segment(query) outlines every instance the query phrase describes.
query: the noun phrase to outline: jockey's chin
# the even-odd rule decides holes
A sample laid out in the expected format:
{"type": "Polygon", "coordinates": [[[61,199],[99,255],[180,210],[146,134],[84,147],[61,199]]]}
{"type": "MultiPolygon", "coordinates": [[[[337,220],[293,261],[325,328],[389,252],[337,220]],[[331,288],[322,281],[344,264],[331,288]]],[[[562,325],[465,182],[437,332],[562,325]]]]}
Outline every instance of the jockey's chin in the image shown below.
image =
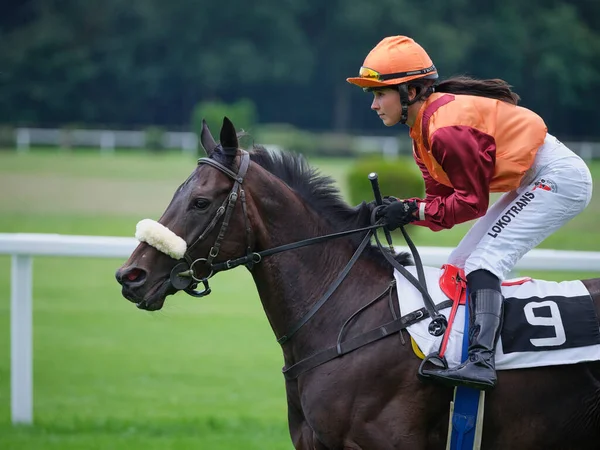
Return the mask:
{"type": "Polygon", "coordinates": [[[378,114],[379,117],[385,126],[390,127],[396,125],[399,121],[399,120],[389,116],[385,114],[378,114]]]}

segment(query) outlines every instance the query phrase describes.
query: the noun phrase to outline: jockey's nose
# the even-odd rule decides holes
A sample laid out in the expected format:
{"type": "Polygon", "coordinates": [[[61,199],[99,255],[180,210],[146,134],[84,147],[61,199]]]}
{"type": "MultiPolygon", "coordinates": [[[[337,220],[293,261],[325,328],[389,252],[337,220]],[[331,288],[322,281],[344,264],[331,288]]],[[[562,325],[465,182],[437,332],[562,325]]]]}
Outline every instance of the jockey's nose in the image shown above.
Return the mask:
{"type": "Polygon", "coordinates": [[[143,285],[146,279],[147,275],[146,271],[142,269],[132,266],[127,267],[123,266],[116,271],[115,276],[117,281],[122,285],[130,288],[137,287],[143,285]]]}
{"type": "Polygon", "coordinates": [[[375,111],[376,111],[380,108],[378,100],[376,97],[374,97],[371,105],[371,109],[375,111]]]}

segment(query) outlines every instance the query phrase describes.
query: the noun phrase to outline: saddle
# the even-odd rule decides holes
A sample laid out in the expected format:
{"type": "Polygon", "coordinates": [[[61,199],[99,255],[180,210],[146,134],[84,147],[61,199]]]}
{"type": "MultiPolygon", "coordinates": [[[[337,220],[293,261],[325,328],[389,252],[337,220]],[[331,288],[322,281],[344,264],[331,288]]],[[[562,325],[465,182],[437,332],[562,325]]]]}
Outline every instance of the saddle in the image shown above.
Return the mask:
{"type": "MultiPolygon", "coordinates": [[[[600,330],[592,299],[586,287],[579,280],[559,282],[546,281],[523,277],[502,282],[502,292],[505,299],[504,308],[504,320],[496,351],[496,370],[502,370],[577,363],[585,361],[600,360],[600,330]]],[[[437,353],[445,358],[450,367],[460,364],[465,315],[464,310],[466,302],[466,278],[462,269],[452,265],[445,265],[440,268],[424,267],[430,294],[436,305],[451,299],[453,305],[440,311],[448,320],[448,326],[443,336],[437,337],[431,336],[427,330],[429,319],[407,327],[415,353],[421,358],[437,353]]],[[[423,301],[420,293],[399,274],[395,272],[400,309],[404,315],[423,307],[423,301]]],[[[411,271],[415,271],[414,267],[407,267],[411,271]]]]}

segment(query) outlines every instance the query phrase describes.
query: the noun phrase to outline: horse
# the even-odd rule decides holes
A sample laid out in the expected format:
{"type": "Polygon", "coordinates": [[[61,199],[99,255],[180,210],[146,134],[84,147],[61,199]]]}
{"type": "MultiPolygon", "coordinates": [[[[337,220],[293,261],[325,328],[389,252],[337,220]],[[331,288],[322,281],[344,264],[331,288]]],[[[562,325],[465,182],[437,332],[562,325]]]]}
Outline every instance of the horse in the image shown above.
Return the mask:
{"type": "MultiPolygon", "coordinates": [[[[339,348],[340,341],[351,340],[397,318],[397,311],[386,300],[394,289],[392,266],[375,245],[364,245],[364,230],[371,225],[371,209],[365,201],[353,208],[343,201],[332,180],[311,167],[304,158],[293,153],[268,151],[257,144],[247,151],[240,148],[234,125],[225,117],[218,145],[205,123],[200,138],[207,155],[178,189],[158,222],[184,241],[186,249],[169,254],[156,243],[141,242],[116,273],[124,297],[145,311],[160,310],[168,296],[180,290],[199,296],[210,293],[209,278],[220,271],[244,265],[251,273],[270,326],[281,344],[286,369],[329,348],[339,348]],[[347,274],[340,280],[340,268],[345,266],[347,274]],[[199,284],[205,286],[203,291],[195,290],[199,284]],[[293,245],[301,241],[313,245],[293,245]]],[[[453,389],[422,381],[416,376],[421,361],[406,342],[409,338],[405,328],[285,379],[290,437],[295,449],[445,449],[453,389]]],[[[497,388],[486,393],[482,447],[489,450],[578,449],[600,449],[600,362],[585,363],[499,372],[497,388]]],[[[596,314],[600,313],[600,279],[582,280],[592,297],[596,314]]],[[[402,255],[398,259],[405,265],[412,262],[402,255]]]]}

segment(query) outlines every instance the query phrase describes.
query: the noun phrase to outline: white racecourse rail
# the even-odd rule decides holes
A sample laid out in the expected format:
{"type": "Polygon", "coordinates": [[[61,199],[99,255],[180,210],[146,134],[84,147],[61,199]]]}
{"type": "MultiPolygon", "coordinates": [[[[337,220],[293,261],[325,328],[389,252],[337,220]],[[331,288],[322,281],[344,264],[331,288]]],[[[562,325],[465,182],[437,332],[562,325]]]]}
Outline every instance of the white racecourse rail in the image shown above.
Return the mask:
{"type": "MultiPolygon", "coordinates": [[[[11,415],[13,423],[31,424],[33,420],[32,337],[32,257],[37,256],[61,256],[84,257],[128,258],[138,242],[133,238],[89,236],[77,236],[46,234],[0,234],[0,254],[12,255],[11,281],[11,415]]],[[[544,250],[531,250],[519,263],[515,269],[553,270],[560,271],[595,271],[600,273],[600,252],[544,250]]],[[[452,249],[443,247],[420,247],[419,252],[425,265],[438,267],[445,263],[452,249]]],[[[408,250],[403,247],[396,247],[400,250],[408,250]]],[[[111,279],[106,282],[116,282],[111,279]]]]}

